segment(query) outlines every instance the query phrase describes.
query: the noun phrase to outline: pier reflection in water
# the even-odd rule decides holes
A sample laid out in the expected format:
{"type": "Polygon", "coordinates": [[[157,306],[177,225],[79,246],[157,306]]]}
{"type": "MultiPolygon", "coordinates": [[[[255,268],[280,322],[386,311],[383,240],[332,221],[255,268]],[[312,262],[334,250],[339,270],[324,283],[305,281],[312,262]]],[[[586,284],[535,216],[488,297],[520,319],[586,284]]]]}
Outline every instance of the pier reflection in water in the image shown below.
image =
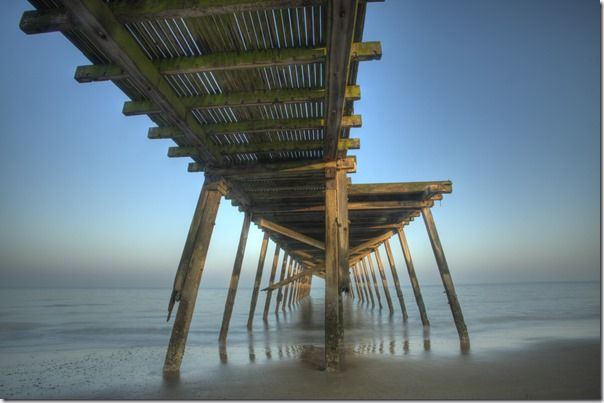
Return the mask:
{"type": "MultiPolygon", "coordinates": [[[[301,302],[297,306],[269,315],[268,320],[256,325],[253,331],[248,331],[246,338],[247,357],[250,363],[266,360],[302,359],[306,356],[319,356],[324,344],[323,321],[323,302],[320,297],[312,297],[301,302]],[[264,358],[256,354],[264,349],[264,358]]],[[[371,304],[358,304],[349,297],[344,297],[345,335],[344,350],[348,353],[368,356],[404,355],[431,351],[430,327],[423,327],[420,322],[413,320],[405,322],[398,316],[371,304]]],[[[227,344],[218,343],[220,362],[224,364],[229,362],[228,348],[239,353],[241,346],[236,343],[227,342],[227,344]]],[[[451,340],[453,346],[456,341],[453,336],[451,340]]]]}

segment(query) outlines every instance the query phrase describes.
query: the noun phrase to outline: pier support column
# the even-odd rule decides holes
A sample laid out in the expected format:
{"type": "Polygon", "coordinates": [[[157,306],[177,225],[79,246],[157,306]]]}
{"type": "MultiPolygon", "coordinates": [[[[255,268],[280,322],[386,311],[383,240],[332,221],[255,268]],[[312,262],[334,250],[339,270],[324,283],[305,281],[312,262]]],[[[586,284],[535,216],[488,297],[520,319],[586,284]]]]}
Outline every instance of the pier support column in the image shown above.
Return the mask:
{"type": "Polygon", "coordinates": [[[403,316],[403,320],[406,321],[408,320],[408,316],[405,305],[402,290],[400,285],[400,281],[397,272],[396,274],[396,269],[395,264],[389,242],[387,239],[384,243],[394,283],[395,283],[395,287],[397,294],[398,299],[402,310],[403,316]]]}
{"type": "Polygon", "coordinates": [[[267,248],[268,246],[269,234],[265,232],[261,247],[257,270],[254,282],[254,286],[251,300],[250,305],[250,311],[248,317],[247,326],[248,330],[252,330],[254,314],[258,296],[259,292],[259,288],[261,281],[267,248]]]}
{"type": "Polygon", "coordinates": [[[461,349],[465,351],[470,348],[470,342],[468,333],[461,308],[457,298],[453,282],[450,274],[445,256],[436,228],[430,208],[422,208],[422,213],[426,227],[437,263],[440,274],[446,293],[460,340],[461,349]]]}
{"type": "MultiPolygon", "coordinates": [[[[280,249],[279,245],[276,245],[273,259],[269,281],[269,287],[274,283],[279,257],[280,249]]],[[[268,316],[268,312],[272,295],[273,289],[267,290],[265,303],[263,315],[263,320],[267,322],[268,316]]]]}
{"type": "MultiPolygon", "coordinates": [[[[356,283],[354,287],[353,286],[353,281],[351,278],[350,283],[351,283],[350,292],[352,299],[356,299],[356,292],[354,290],[356,287],[356,283]]],[[[350,279],[350,274],[351,268],[348,269],[348,275],[350,279]]]]}
{"type": "MultiPolygon", "coordinates": [[[[291,307],[292,303],[294,300],[295,291],[295,287],[296,281],[292,281],[294,282],[290,283],[289,288],[291,289],[290,292],[288,303],[288,307],[291,307]]],[[[295,275],[298,273],[299,267],[300,267],[298,263],[297,262],[293,270],[293,275],[295,275]]]]}
{"type": "Polygon", "coordinates": [[[166,355],[163,369],[165,373],[174,373],[179,371],[184,352],[189,329],[197,297],[199,287],[212,234],[218,209],[222,195],[226,193],[226,188],[221,181],[216,181],[206,177],[201,193],[195,214],[190,229],[189,234],[177,273],[173,293],[174,301],[180,301],[166,355]],[[182,262],[186,259],[186,265],[182,262]]]}
{"type": "Polygon", "coordinates": [[[375,306],[375,300],[373,295],[373,291],[371,289],[371,285],[366,265],[364,259],[361,259],[360,264],[361,269],[362,267],[362,273],[367,290],[371,301],[372,307],[375,306]]]}
{"type": "MultiPolygon", "coordinates": [[[[289,295],[289,292],[291,287],[291,283],[288,283],[285,287],[284,295],[283,297],[282,310],[285,311],[289,295]]],[[[291,278],[292,274],[292,266],[294,266],[298,263],[295,263],[294,261],[292,257],[288,266],[287,279],[291,278]]]]}
{"type": "Polygon", "coordinates": [[[219,336],[219,342],[225,342],[227,335],[234,304],[241,271],[250,225],[251,217],[250,213],[246,212],[244,218],[237,252],[234,264],[224,311],[222,324],[219,336]]]}
{"type": "MultiPolygon", "coordinates": [[[[387,278],[386,277],[385,272],[381,258],[377,247],[374,251],[376,260],[377,262],[378,268],[382,282],[383,289],[388,305],[391,314],[394,312],[393,305],[391,298],[390,292],[388,288],[387,278]]],[[[369,260],[371,265],[371,257],[369,260]]]]}
{"type": "Polygon", "coordinates": [[[411,257],[409,247],[407,242],[406,237],[402,228],[398,229],[398,235],[401,246],[405,260],[410,280],[413,290],[416,301],[420,314],[420,316],[423,326],[429,326],[430,324],[427,315],[421,292],[411,257]]]}
{"type": "Polygon", "coordinates": [[[371,254],[367,255],[367,259],[369,262],[369,270],[368,270],[371,275],[373,283],[376,296],[378,301],[379,307],[381,310],[383,307],[381,302],[381,298],[379,293],[377,281],[373,264],[371,261],[371,256],[369,255],[371,254]]]}
{"type": "MultiPolygon", "coordinates": [[[[289,257],[287,253],[284,253],[282,264],[279,281],[280,282],[284,281],[285,277],[286,270],[288,263],[288,259],[289,257]]],[[[275,313],[278,313],[279,307],[282,301],[283,295],[283,287],[279,287],[277,291],[276,304],[275,309],[275,313]]],[[[290,260],[290,265],[291,263],[291,257],[290,260]]]]}
{"type": "Polygon", "coordinates": [[[349,246],[347,185],[345,169],[326,169],[325,204],[325,332],[325,366],[327,371],[339,371],[340,364],[341,345],[343,341],[343,311],[341,293],[350,286],[346,283],[348,264],[349,246]]]}
{"type": "Polygon", "coordinates": [[[353,274],[353,276],[357,290],[357,294],[361,303],[364,302],[364,295],[361,287],[359,277],[358,279],[357,264],[353,265],[351,269],[353,274]]]}

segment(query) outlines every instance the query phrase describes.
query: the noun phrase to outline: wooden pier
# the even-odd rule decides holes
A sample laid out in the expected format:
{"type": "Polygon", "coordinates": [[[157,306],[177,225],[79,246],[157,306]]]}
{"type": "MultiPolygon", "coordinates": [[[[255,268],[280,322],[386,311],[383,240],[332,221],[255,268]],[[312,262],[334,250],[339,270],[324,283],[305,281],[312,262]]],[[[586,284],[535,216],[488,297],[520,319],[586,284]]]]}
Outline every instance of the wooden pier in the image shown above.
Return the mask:
{"type": "Polygon", "coordinates": [[[360,139],[351,137],[351,129],[361,127],[361,116],[354,114],[354,102],[362,96],[356,80],[361,63],[381,59],[381,43],[362,39],[367,0],[29,0],[35,9],[24,13],[19,27],[27,34],[62,32],[91,62],[76,68],[75,79],[82,83],[111,80],[128,98],[122,110],[126,116],[146,114],[156,125],[148,130],[149,139],[169,139],[176,144],[168,149],[168,157],[190,157],[189,172],[203,172],[204,180],[177,270],[168,306],[168,321],[176,305],[177,309],[164,365],[165,373],[179,372],[218,207],[224,196],[245,215],[227,297],[218,343],[226,343],[251,222],[264,232],[246,328],[252,330],[269,240],[276,243],[265,300],[263,320],[270,320],[273,291],[277,291],[273,312],[293,306],[309,295],[314,275],[325,280],[325,370],[339,371],[344,340],[342,298],[344,294],[380,309],[386,304],[391,314],[398,309],[407,321],[407,309],[389,239],[398,236],[423,327],[430,325],[403,228],[422,214],[463,349],[469,348],[469,337],[431,210],[433,203],[452,191],[451,181],[365,184],[353,184],[349,176],[357,171],[356,157],[348,155],[348,150],[360,148],[360,139]],[[388,287],[383,260],[377,248],[384,243],[399,306],[395,308],[388,287]]]}

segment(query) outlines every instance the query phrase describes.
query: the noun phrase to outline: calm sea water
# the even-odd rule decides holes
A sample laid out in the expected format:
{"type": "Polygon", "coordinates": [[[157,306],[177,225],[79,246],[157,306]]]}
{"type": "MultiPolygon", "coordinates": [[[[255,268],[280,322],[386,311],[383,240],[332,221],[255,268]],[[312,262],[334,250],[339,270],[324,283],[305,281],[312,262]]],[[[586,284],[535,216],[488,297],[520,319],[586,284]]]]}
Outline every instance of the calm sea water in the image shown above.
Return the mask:
{"type": "MultiPolygon", "coordinates": [[[[0,357],[5,352],[39,352],[109,348],[165,347],[169,339],[172,322],[166,323],[166,308],[170,290],[166,289],[2,289],[0,309],[0,357]]],[[[600,334],[600,285],[596,283],[530,283],[526,284],[457,285],[457,290],[471,338],[473,353],[487,352],[494,349],[524,347],[529,343],[549,340],[598,338],[600,334]]],[[[345,300],[345,338],[348,347],[361,354],[407,355],[431,353],[458,353],[457,334],[442,286],[422,286],[431,327],[429,333],[423,331],[411,289],[403,288],[409,316],[408,323],[403,323],[395,292],[391,290],[396,312],[390,316],[382,294],[384,309],[349,299],[345,300]]],[[[231,322],[227,346],[229,353],[242,351],[241,357],[252,359],[266,355],[289,354],[303,345],[323,345],[323,289],[316,279],[311,297],[295,307],[274,313],[274,296],[267,325],[261,320],[266,293],[260,293],[253,330],[250,334],[245,327],[251,294],[251,289],[239,289],[231,322]]],[[[187,346],[216,348],[227,289],[201,289],[187,346]]]]}

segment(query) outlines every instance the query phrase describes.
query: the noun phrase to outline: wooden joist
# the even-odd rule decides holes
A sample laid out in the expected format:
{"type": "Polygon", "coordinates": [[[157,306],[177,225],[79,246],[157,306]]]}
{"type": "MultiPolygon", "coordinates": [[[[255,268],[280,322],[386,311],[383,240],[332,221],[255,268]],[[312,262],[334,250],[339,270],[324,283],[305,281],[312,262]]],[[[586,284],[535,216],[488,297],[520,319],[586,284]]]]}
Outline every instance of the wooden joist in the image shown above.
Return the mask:
{"type": "Polygon", "coordinates": [[[350,249],[350,257],[364,251],[375,248],[378,245],[388,239],[394,235],[394,231],[389,231],[375,238],[365,242],[350,249]]]}
{"type": "MultiPolygon", "coordinates": [[[[325,97],[327,92],[323,89],[294,89],[290,90],[280,90],[262,91],[227,93],[212,95],[193,96],[181,98],[182,103],[189,109],[199,109],[249,106],[255,106],[322,101],[325,97]]],[[[127,116],[133,116],[161,112],[160,108],[149,101],[127,101],[124,105],[122,113],[127,116]]],[[[354,86],[347,86],[345,96],[346,100],[354,101],[360,99],[360,86],[352,85],[354,86]]],[[[81,73],[85,73],[84,69],[81,73]]]]}
{"type": "MultiPolygon", "coordinates": [[[[411,209],[420,209],[424,207],[431,207],[434,202],[428,201],[378,201],[374,202],[348,202],[348,210],[388,210],[411,209]]],[[[259,214],[278,213],[285,213],[318,212],[325,211],[325,207],[323,203],[322,205],[314,205],[302,207],[294,205],[274,205],[252,208],[252,211],[259,214]]]]}
{"type": "Polygon", "coordinates": [[[67,13],[63,10],[32,10],[23,13],[19,26],[22,31],[27,34],[36,34],[60,31],[66,31],[72,28],[72,23],[67,13]]]}
{"type": "MultiPolygon", "coordinates": [[[[161,59],[153,63],[155,67],[161,74],[166,75],[188,74],[221,71],[227,71],[256,68],[265,68],[298,64],[316,63],[325,61],[327,50],[323,48],[293,48],[287,49],[283,48],[238,52],[213,53],[200,56],[195,56],[161,59]]],[[[115,71],[115,76],[105,74],[94,76],[95,69],[91,66],[85,65],[77,67],[75,75],[78,82],[86,82],[124,79],[124,72],[112,65],[97,65],[96,70],[100,72],[115,71]]],[[[368,42],[366,43],[357,43],[352,46],[352,52],[348,54],[348,58],[358,61],[378,60],[381,56],[381,44],[377,42],[368,42]]],[[[343,98],[345,93],[345,85],[341,92],[343,98]]]]}
{"type": "Polygon", "coordinates": [[[267,164],[263,164],[260,166],[248,166],[224,168],[215,168],[209,167],[207,172],[228,178],[241,179],[249,180],[255,178],[274,178],[283,175],[294,175],[311,172],[324,170],[330,168],[340,167],[340,169],[346,169],[348,173],[356,172],[357,163],[355,156],[350,156],[342,160],[334,161],[318,161],[314,160],[267,164]]]}
{"type": "Polygon", "coordinates": [[[322,242],[314,239],[298,232],[272,222],[263,218],[259,218],[261,219],[255,220],[256,224],[263,229],[268,231],[277,233],[285,236],[300,242],[314,247],[321,250],[325,250],[325,244],[322,242]]]}
{"type": "Polygon", "coordinates": [[[211,162],[220,162],[222,158],[205,132],[183,105],[176,93],[160,73],[155,66],[120,22],[116,20],[106,3],[92,0],[64,0],[62,2],[67,12],[71,15],[82,34],[86,35],[88,41],[128,74],[129,80],[138,87],[144,97],[160,107],[164,116],[172,125],[180,130],[191,144],[198,148],[202,159],[211,162]]]}
{"type": "MultiPolygon", "coordinates": [[[[220,135],[236,133],[249,133],[288,130],[318,129],[324,127],[326,123],[324,119],[316,118],[307,118],[305,119],[295,119],[257,120],[228,123],[221,123],[207,124],[203,126],[204,130],[209,134],[216,135],[220,135]]],[[[343,116],[341,122],[342,127],[361,127],[362,123],[360,114],[359,115],[343,116]]]]}
{"type": "Polygon", "coordinates": [[[431,192],[448,193],[452,193],[452,185],[451,181],[434,181],[430,182],[414,182],[392,183],[359,184],[349,185],[349,194],[353,196],[385,194],[416,193],[431,192]]]}

